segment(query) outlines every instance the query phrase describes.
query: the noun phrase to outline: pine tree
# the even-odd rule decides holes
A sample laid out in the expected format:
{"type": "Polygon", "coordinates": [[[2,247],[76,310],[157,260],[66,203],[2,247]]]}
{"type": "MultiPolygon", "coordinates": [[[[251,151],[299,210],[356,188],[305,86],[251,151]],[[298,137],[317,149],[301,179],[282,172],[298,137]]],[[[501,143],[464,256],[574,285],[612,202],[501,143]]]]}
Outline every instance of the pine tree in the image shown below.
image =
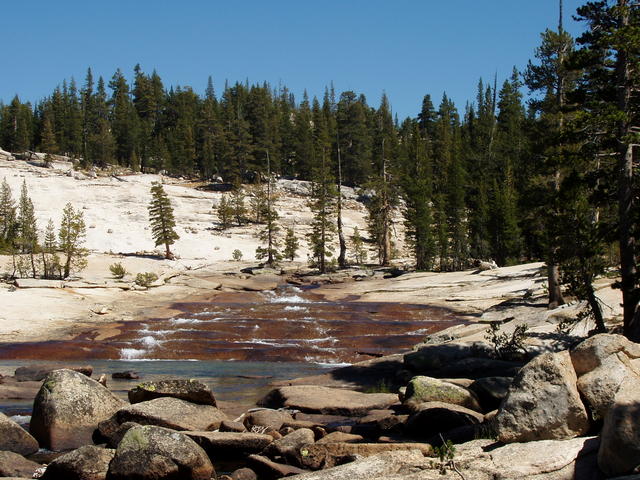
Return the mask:
{"type": "Polygon", "coordinates": [[[42,248],[42,254],[43,274],[44,278],[50,279],[62,276],[60,261],[60,259],[57,253],[57,243],[55,227],[53,221],[49,219],[45,232],[42,248]]]}
{"type": "Polygon", "coordinates": [[[432,268],[436,253],[436,247],[433,232],[433,213],[432,164],[427,152],[427,139],[422,137],[423,134],[418,122],[408,120],[404,126],[404,133],[402,143],[405,151],[404,156],[401,181],[403,196],[405,201],[404,216],[406,229],[405,234],[409,244],[413,249],[417,270],[427,270],[432,268]]]}
{"type": "Polygon", "coordinates": [[[561,11],[557,33],[548,29],[541,35],[542,41],[535,54],[540,64],[529,63],[524,76],[527,87],[539,96],[530,101],[530,105],[534,112],[540,113],[539,123],[544,134],[537,137],[544,140],[543,144],[537,146],[542,160],[537,166],[536,173],[540,180],[536,183],[541,186],[535,193],[535,203],[543,207],[532,209],[535,215],[541,218],[543,236],[542,240],[545,246],[545,261],[547,265],[548,293],[548,307],[554,308],[565,303],[561,289],[557,252],[560,247],[560,241],[555,219],[561,208],[559,193],[562,176],[562,160],[570,146],[567,142],[565,134],[567,93],[575,82],[576,74],[569,69],[568,61],[573,49],[573,39],[563,28],[561,11]]]}
{"type": "Polygon", "coordinates": [[[276,200],[274,191],[275,187],[270,168],[269,154],[267,151],[267,171],[266,200],[266,206],[264,212],[264,228],[259,234],[259,238],[265,246],[259,246],[256,250],[256,258],[259,260],[266,259],[265,266],[273,268],[281,258],[279,251],[279,243],[277,238],[277,234],[280,228],[277,222],[279,217],[275,204],[276,200]]]}
{"type": "Polygon", "coordinates": [[[299,242],[296,236],[293,228],[287,228],[284,243],[283,256],[291,261],[293,261],[297,255],[297,252],[299,248],[299,242]]]}
{"type": "Polygon", "coordinates": [[[152,230],[152,236],[155,242],[155,246],[165,245],[165,258],[170,259],[175,259],[174,255],[169,248],[179,239],[179,235],[175,231],[176,224],[172,205],[168,196],[159,182],[152,183],[151,192],[152,199],[148,208],[150,221],[152,230]]]}
{"type": "Polygon", "coordinates": [[[640,271],[638,267],[640,260],[640,220],[638,212],[637,135],[640,130],[640,94],[637,87],[640,81],[640,6],[637,1],[627,0],[589,2],[578,9],[578,19],[587,23],[587,30],[577,41],[582,46],[578,54],[578,65],[585,70],[579,86],[579,99],[585,112],[582,132],[591,145],[595,145],[594,157],[601,160],[597,166],[601,188],[608,188],[617,194],[617,228],[612,230],[616,232],[620,255],[620,281],[618,285],[622,292],[623,306],[624,334],[633,341],[640,341],[640,271]]]}
{"type": "Polygon", "coordinates": [[[23,181],[20,198],[18,204],[17,222],[18,230],[18,245],[21,253],[29,255],[30,262],[33,278],[36,278],[37,272],[36,270],[35,255],[38,249],[38,237],[34,206],[28,194],[26,181],[23,181]]]}
{"type": "Polygon", "coordinates": [[[334,221],[337,192],[335,188],[335,182],[325,156],[323,152],[319,165],[315,166],[313,170],[311,189],[311,196],[308,204],[313,214],[313,219],[311,225],[311,231],[308,235],[308,240],[314,265],[319,269],[320,273],[326,273],[328,265],[328,258],[333,255],[332,243],[336,228],[334,221]]]}
{"type": "Polygon", "coordinates": [[[365,263],[367,259],[367,254],[366,249],[364,246],[364,241],[360,234],[357,226],[355,226],[351,237],[351,241],[354,258],[356,264],[361,265],[365,263]]]}
{"type": "Polygon", "coordinates": [[[248,212],[245,203],[245,196],[243,190],[241,186],[236,186],[231,194],[231,198],[230,202],[232,211],[232,215],[236,222],[239,227],[247,222],[247,214],[248,212]]]}
{"type": "Polygon", "coordinates": [[[223,194],[220,200],[220,202],[217,208],[217,214],[221,230],[227,230],[231,225],[233,217],[233,208],[232,204],[228,201],[227,195],[223,194]]]}
{"type": "Polygon", "coordinates": [[[266,185],[262,183],[258,183],[258,184],[251,186],[249,203],[252,217],[256,223],[264,223],[266,217],[267,201],[267,190],[266,185]]]}
{"type": "Polygon", "coordinates": [[[16,207],[13,199],[11,190],[5,178],[0,186],[0,250],[11,251],[17,234],[16,207]]]}
{"type": "Polygon", "coordinates": [[[58,234],[58,246],[60,250],[65,256],[65,262],[63,268],[63,278],[67,278],[73,271],[78,272],[85,268],[87,264],[86,258],[88,253],[83,246],[86,235],[86,228],[82,211],[74,209],[71,203],[67,203],[63,211],[61,223],[58,234]]]}

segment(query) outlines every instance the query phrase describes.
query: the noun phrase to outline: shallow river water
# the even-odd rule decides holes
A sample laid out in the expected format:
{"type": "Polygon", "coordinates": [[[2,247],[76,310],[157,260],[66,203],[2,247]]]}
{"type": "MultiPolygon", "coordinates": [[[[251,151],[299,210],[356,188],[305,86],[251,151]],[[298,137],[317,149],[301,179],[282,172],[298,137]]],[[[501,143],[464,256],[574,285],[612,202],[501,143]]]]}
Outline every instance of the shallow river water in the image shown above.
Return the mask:
{"type": "MultiPolygon", "coordinates": [[[[88,363],[94,366],[96,374],[128,370],[138,371],[143,379],[177,376],[202,379],[212,387],[218,399],[231,401],[238,397],[252,396],[255,401],[271,381],[314,374],[358,361],[407,349],[418,343],[427,335],[459,322],[455,314],[448,310],[418,305],[348,301],[330,302],[310,291],[288,286],[273,292],[249,293],[222,293],[210,302],[174,304],[180,313],[170,318],[160,318],[122,323],[109,339],[97,340],[98,332],[93,330],[81,333],[71,340],[13,344],[0,344],[0,366],[9,367],[46,361],[88,363]]],[[[123,392],[132,386],[120,381],[112,385],[123,392]]],[[[11,401],[0,401],[0,408],[5,407],[11,401]]]]}

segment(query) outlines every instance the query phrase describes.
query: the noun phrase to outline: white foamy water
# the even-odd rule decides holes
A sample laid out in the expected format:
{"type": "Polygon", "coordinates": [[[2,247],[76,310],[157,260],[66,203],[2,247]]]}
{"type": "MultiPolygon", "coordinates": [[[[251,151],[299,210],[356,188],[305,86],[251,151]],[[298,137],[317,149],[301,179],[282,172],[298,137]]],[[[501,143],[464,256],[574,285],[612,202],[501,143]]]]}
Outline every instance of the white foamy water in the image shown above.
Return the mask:
{"type": "Polygon", "coordinates": [[[320,343],[327,342],[336,343],[338,340],[334,337],[329,336],[329,337],[320,338],[308,339],[303,339],[304,342],[315,344],[313,343],[320,343]]]}
{"type": "Polygon", "coordinates": [[[171,320],[170,318],[170,323],[177,325],[188,324],[194,324],[201,323],[204,321],[202,320],[187,318],[172,318],[171,320]]]}
{"type": "Polygon", "coordinates": [[[311,301],[302,297],[298,295],[287,295],[285,296],[276,296],[271,298],[270,301],[272,303],[286,303],[299,304],[312,303],[311,301]]]}
{"type": "Polygon", "coordinates": [[[322,367],[331,368],[338,368],[342,367],[351,366],[352,364],[353,363],[342,362],[320,361],[319,361],[313,357],[307,356],[306,355],[305,360],[308,362],[313,363],[322,367]]]}
{"type": "Polygon", "coordinates": [[[20,425],[28,425],[31,419],[31,415],[15,415],[8,418],[12,420],[20,425]]]}
{"type": "Polygon", "coordinates": [[[286,306],[284,307],[284,311],[294,311],[307,312],[309,311],[307,307],[306,307],[294,305],[292,306],[286,306]]]}
{"type": "Polygon", "coordinates": [[[141,338],[140,341],[142,344],[149,348],[151,348],[159,346],[164,342],[152,336],[148,335],[141,338]]]}
{"type": "Polygon", "coordinates": [[[139,359],[147,353],[147,349],[125,348],[120,349],[120,360],[135,360],[139,359]]]}
{"type": "Polygon", "coordinates": [[[299,346],[299,344],[293,343],[279,343],[277,339],[250,339],[252,340],[238,341],[234,341],[234,343],[247,343],[261,345],[270,346],[278,348],[289,347],[294,347],[299,346]]]}

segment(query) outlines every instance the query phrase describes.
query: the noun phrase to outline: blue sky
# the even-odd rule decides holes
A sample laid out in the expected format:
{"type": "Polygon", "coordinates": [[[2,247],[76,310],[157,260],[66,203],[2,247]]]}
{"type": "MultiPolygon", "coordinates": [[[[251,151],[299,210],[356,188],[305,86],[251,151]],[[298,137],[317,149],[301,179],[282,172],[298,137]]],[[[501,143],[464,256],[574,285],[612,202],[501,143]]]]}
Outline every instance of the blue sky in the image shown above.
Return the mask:
{"type": "MultiPolygon", "coordinates": [[[[220,93],[226,79],[287,85],[299,99],[305,87],[311,96],[320,95],[332,80],[338,92],[349,89],[366,94],[369,103],[376,106],[385,90],[398,117],[416,116],[425,93],[431,94],[437,106],[445,90],[461,110],[474,97],[478,79],[491,80],[496,71],[500,83],[511,73],[512,67],[525,68],[545,28],[557,28],[558,0],[367,0],[283,1],[247,0],[241,2],[210,0],[112,0],[108,2],[85,0],[24,0],[3,2],[0,90],[0,100],[8,101],[17,93],[22,100],[38,100],[51,93],[54,86],[73,76],[81,86],[88,66],[108,80],[118,66],[132,79],[134,65],[139,62],[146,73],[156,69],[166,85],[188,85],[203,93],[209,74],[220,93]]],[[[575,35],[583,28],[570,18],[583,0],[565,0],[565,28],[575,35]]]]}

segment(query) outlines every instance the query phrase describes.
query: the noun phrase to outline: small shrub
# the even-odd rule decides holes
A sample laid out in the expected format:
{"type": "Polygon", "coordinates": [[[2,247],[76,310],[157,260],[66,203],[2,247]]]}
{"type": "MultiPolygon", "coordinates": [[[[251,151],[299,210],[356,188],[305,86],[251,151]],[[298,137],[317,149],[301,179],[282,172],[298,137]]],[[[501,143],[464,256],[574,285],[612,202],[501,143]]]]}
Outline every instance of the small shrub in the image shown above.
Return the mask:
{"type": "Polygon", "coordinates": [[[234,261],[241,261],[243,256],[242,252],[239,249],[235,249],[232,253],[232,257],[234,261]]]}
{"type": "Polygon", "coordinates": [[[143,287],[148,287],[154,282],[158,279],[158,275],[152,272],[146,272],[142,273],[138,273],[135,280],[135,283],[143,287]]]}
{"type": "Polygon", "coordinates": [[[109,266],[109,269],[113,277],[117,279],[121,279],[125,277],[128,273],[125,268],[122,264],[118,262],[113,264],[109,266]]]}
{"type": "Polygon", "coordinates": [[[432,461],[431,464],[432,468],[438,469],[441,475],[446,475],[448,469],[454,470],[460,475],[462,475],[457,468],[454,461],[456,450],[451,440],[448,440],[439,447],[433,447],[434,454],[439,458],[439,462],[432,461]]]}
{"type": "Polygon", "coordinates": [[[511,336],[501,331],[499,322],[492,322],[489,327],[485,332],[485,337],[493,346],[496,357],[502,359],[512,359],[520,355],[526,355],[527,351],[524,343],[528,335],[528,326],[524,324],[516,326],[511,336]]]}

